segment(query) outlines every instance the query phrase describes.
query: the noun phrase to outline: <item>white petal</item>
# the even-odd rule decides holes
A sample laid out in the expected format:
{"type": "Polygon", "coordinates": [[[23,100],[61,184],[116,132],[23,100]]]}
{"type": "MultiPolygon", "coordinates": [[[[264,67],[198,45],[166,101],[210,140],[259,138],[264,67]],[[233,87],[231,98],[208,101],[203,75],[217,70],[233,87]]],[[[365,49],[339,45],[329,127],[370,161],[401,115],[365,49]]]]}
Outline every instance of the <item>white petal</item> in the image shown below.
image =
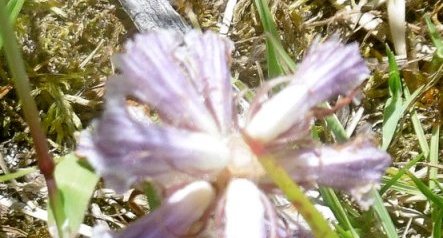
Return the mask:
{"type": "Polygon", "coordinates": [[[225,210],[226,220],[225,237],[230,238],[260,238],[265,237],[266,232],[265,229],[265,208],[261,200],[261,193],[255,184],[245,179],[234,179],[228,186],[226,197],[226,205],[225,210]]]}

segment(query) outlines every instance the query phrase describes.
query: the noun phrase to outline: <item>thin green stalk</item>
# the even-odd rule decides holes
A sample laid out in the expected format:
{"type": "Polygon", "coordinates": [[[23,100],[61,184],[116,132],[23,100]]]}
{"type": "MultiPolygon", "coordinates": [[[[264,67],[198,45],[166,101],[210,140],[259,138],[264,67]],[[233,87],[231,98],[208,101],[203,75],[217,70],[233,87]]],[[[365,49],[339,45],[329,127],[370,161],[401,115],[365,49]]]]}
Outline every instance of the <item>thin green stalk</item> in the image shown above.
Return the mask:
{"type": "MultiPolygon", "coordinates": [[[[0,33],[4,42],[4,50],[12,76],[15,80],[14,81],[15,87],[18,95],[21,100],[25,119],[30,129],[31,134],[36,152],[38,161],[38,165],[45,178],[48,190],[49,200],[51,206],[55,214],[56,220],[62,222],[64,218],[62,206],[53,174],[55,166],[50,154],[49,153],[46,137],[41,127],[39,115],[36,105],[31,95],[31,91],[28,78],[25,69],[24,64],[12,27],[8,18],[8,13],[6,7],[5,1],[0,1],[0,33]]],[[[57,227],[61,227],[61,224],[57,224],[57,227]]]]}
{"type": "Polygon", "coordinates": [[[309,225],[315,237],[320,238],[338,238],[338,236],[330,227],[328,223],[324,218],[321,213],[319,213],[310,200],[306,197],[301,188],[297,184],[293,182],[292,178],[288,175],[284,169],[277,165],[271,155],[262,155],[259,159],[263,167],[267,173],[273,181],[284,193],[297,210],[303,217],[309,225]]]}

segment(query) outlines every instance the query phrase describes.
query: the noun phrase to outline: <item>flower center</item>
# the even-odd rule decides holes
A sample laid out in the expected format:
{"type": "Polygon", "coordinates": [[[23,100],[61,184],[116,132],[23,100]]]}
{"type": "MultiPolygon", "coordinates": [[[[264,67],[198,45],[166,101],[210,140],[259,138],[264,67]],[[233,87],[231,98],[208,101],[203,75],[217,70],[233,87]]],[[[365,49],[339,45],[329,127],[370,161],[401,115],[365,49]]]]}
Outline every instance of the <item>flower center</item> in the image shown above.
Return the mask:
{"type": "Polygon", "coordinates": [[[260,163],[257,157],[246,143],[240,134],[235,134],[230,137],[228,144],[231,152],[231,161],[227,167],[227,171],[228,170],[231,177],[242,178],[246,178],[252,180],[256,180],[265,174],[265,172],[260,163]]]}

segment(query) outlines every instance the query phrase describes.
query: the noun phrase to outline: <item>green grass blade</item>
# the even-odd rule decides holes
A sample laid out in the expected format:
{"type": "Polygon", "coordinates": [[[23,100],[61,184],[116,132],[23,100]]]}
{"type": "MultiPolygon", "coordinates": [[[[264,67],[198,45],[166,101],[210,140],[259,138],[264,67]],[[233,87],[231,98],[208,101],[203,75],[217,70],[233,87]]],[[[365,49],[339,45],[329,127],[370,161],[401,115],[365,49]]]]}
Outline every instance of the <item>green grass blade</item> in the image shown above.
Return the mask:
{"type": "MultiPolygon", "coordinates": [[[[279,39],[279,35],[274,21],[266,0],[255,0],[254,2],[260,17],[265,33],[272,35],[275,39],[279,39]]],[[[282,75],[284,71],[280,65],[278,58],[277,51],[275,47],[275,41],[273,44],[267,37],[266,42],[266,57],[268,69],[268,74],[269,78],[273,78],[282,75]]]]}
{"type": "MultiPolygon", "coordinates": [[[[22,8],[25,1],[26,0],[10,0],[7,4],[6,8],[9,15],[8,19],[12,25],[14,24],[18,16],[18,15],[22,8]]],[[[0,37],[0,49],[2,48],[3,44],[3,40],[1,36],[0,37]]]]}
{"type": "Polygon", "coordinates": [[[10,173],[3,175],[0,176],[0,182],[6,182],[10,180],[19,178],[26,175],[34,172],[38,170],[37,169],[36,167],[31,167],[29,168],[21,169],[15,172],[10,173]]]}
{"type": "Polygon", "coordinates": [[[407,172],[407,174],[413,181],[417,187],[422,193],[424,195],[436,205],[440,207],[443,207],[443,198],[437,195],[424,184],[424,183],[411,173],[409,172],[407,172]]]}
{"type": "Polygon", "coordinates": [[[443,208],[441,207],[437,207],[435,212],[434,212],[435,214],[433,218],[433,226],[432,237],[435,238],[441,238],[442,236],[442,230],[443,212],[443,208]]]}
{"type": "Polygon", "coordinates": [[[393,185],[413,166],[418,162],[424,158],[423,154],[420,154],[415,158],[407,163],[404,167],[400,169],[396,175],[394,176],[388,181],[385,184],[380,190],[380,194],[382,195],[383,194],[393,185]]]}
{"type": "Polygon", "coordinates": [[[398,123],[402,116],[402,108],[403,104],[402,93],[402,87],[398,67],[395,61],[395,57],[392,51],[388,47],[387,52],[389,63],[389,80],[388,80],[390,99],[389,97],[386,103],[383,115],[383,125],[382,129],[383,133],[382,144],[382,149],[386,150],[389,146],[394,136],[398,123]]]}
{"type": "Polygon", "coordinates": [[[25,1],[26,0],[10,0],[7,4],[7,9],[9,13],[9,19],[12,24],[14,23],[18,16],[22,8],[25,1]]]}
{"type": "Polygon", "coordinates": [[[432,22],[428,15],[425,15],[425,20],[428,28],[429,34],[433,43],[436,48],[432,61],[433,68],[434,70],[439,67],[440,64],[443,63],[443,41],[438,31],[435,26],[432,22]]]}
{"type": "MultiPolygon", "coordinates": [[[[426,158],[428,156],[429,152],[429,147],[423,128],[416,112],[412,110],[411,117],[411,122],[412,120],[414,130],[418,139],[419,144],[422,151],[426,158]]],[[[406,101],[404,105],[403,115],[407,111],[407,107],[413,103],[420,93],[420,92],[424,87],[424,86],[417,89],[411,96],[407,87],[404,88],[405,97],[406,101]]]]}
{"type": "Polygon", "coordinates": [[[358,238],[359,236],[357,232],[352,225],[350,219],[349,219],[345,209],[344,209],[339,200],[333,189],[329,188],[320,187],[319,190],[322,197],[325,202],[332,211],[338,222],[339,222],[340,226],[344,228],[345,232],[346,235],[347,233],[347,237],[358,238]]]}
{"type": "MultiPolygon", "coordinates": [[[[326,125],[333,134],[334,135],[337,142],[341,143],[345,142],[349,139],[347,135],[346,131],[342,124],[340,122],[338,118],[335,114],[333,114],[325,118],[326,125]]],[[[331,108],[329,104],[330,103],[325,103],[321,106],[323,106],[329,109],[331,108]]]]}
{"type": "MultiPolygon", "coordinates": [[[[418,187],[414,186],[407,182],[401,180],[397,180],[391,187],[390,185],[390,189],[398,192],[407,194],[412,195],[424,195],[416,188],[418,187]]],[[[385,176],[382,179],[382,184],[384,184],[390,181],[392,178],[385,176]]]]}
{"type": "Polygon", "coordinates": [[[383,203],[383,201],[380,195],[377,191],[373,189],[371,193],[374,199],[374,203],[373,208],[374,210],[377,214],[379,218],[386,233],[387,237],[392,238],[398,238],[398,235],[396,231],[395,227],[391,218],[383,203]]]}
{"type": "Polygon", "coordinates": [[[292,59],[283,47],[280,41],[274,36],[270,34],[266,34],[267,39],[274,48],[280,60],[283,69],[285,74],[295,73],[295,70],[297,65],[292,59]]]}

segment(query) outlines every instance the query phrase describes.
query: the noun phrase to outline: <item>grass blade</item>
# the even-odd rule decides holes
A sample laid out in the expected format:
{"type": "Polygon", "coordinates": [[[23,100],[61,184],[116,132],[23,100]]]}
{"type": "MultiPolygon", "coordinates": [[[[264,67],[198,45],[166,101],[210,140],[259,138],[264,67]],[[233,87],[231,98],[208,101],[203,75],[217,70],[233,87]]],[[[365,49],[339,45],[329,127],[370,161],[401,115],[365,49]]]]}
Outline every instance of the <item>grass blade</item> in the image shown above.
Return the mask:
{"type": "MultiPolygon", "coordinates": [[[[26,0],[9,0],[6,7],[9,15],[8,19],[9,19],[11,25],[14,25],[19,13],[21,10],[25,1],[26,0]]],[[[0,49],[2,48],[3,44],[3,40],[1,36],[0,37],[0,49]]]]}
{"type": "Polygon", "coordinates": [[[398,238],[398,233],[397,235],[396,229],[390,216],[383,203],[383,201],[380,195],[377,191],[373,189],[371,193],[374,199],[374,204],[372,207],[377,214],[380,219],[380,220],[388,238],[398,238]]]}
{"type": "Polygon", "coordinates": [[[425,20],[428,28],[429,34],[433,43],[436,48],[433,58],[431,62],[432,68],[431,70],[434,71],[443,63],[443,41],[440,35],[435,26],[432,22],[428,15],[425,15],[425,20]]]}
{"type": "Polygon", "coordinates": [[[321,187],[320,186],[319,190],[322,197],[328,206],[333,212],[334,215],[338,221],[341,227],[345,228],[345,233],[350,237],[354,238],[358,238],[359,236],[357,232],[352,225],[350,220],[346,212],[346,211],[341,204],[337,196],[333,190],[334,189],[321,187]]]}
{"type": "Polygon", "coordinates": [[[29,168],[21,169],[15,172],[10,173],[3,175],[0,176],[0,182],[6,182],[10,180],[18,178],[34,172],[38,170],[37,169],[36,167],[31,167],[29,168]]]}
{"type": "Polygon", "coordinates": [[[394,176],[388,181],[385,184],[380,190],[380,194],[384,194],[387,190],[399,180],[406,172],[407,171],[418,162],[424,158],[423,154],[420,154],[415,158],[407,163],[404,167],[399,170],[398,173],[394,176]]]}
{"type": "Polygon", "coordinates": [[[407,172],[407,174],[413,181],[417,187],[422,193],[424,195],[436,205],[440,207],[443,207],[443,198],[437,195],[430,189],[420,180],[410,172],[407,172]]]}
{"type": "Polygon", "coordinates": [[[394,55],[388,47],[387,52],[389,63],[389,79],[388,81],[390,98],[386,102],[384,111],[383,116],[383,125],[382,129],[383,133],[382,144],[382,149],[386,150],[389,146],[394,136],[398,123],[402,116],[402,107],[403,103],[402,94],[402,87],[400,77],[400,75],[397,64],[396,64],[394,55]]]}
{"type": "MultiPolygon", "coordinates": [[[[255,0],[255,5],[259,14],[264,30],[268,34],[272,35],[275,39],[279,39],[279,35],[274,21],[266,0],[255,0]]],[[[269,78],[273,78],[279,76],[283,74],[283,70],[280,64],[278,59],[277,50],[274,45],[276,44],[271,42],[267,36],[266,41],[266,57],[268,69],[268,74],[269,78]]]]}
{"type": "Polygon", "coordinates": [[[441,238],[442,236],[442,230],[443,212],[443,208],[441,207],[437,207],[435,211],[434,210],[435,216],[433,220],[434,221],[432,235],[433,238],[441,238]]]}

